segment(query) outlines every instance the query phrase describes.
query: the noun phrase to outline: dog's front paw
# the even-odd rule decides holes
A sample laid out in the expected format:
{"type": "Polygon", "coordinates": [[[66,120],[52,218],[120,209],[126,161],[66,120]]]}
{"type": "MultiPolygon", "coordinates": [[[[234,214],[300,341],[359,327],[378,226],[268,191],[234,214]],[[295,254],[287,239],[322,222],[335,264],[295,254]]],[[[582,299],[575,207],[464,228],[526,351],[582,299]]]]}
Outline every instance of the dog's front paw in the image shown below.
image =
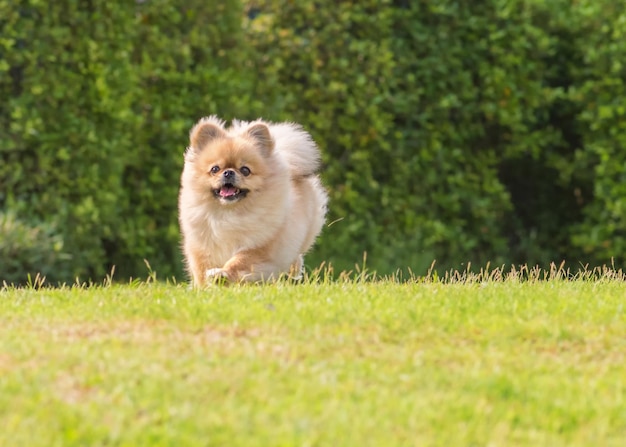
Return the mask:
{"type": "Polygon", "coordinates": [[[224,269],[220,268],[214,268],[206,270],[205,275],[205,281],[209,284],[221,283],[229,280],[229,275],[224,269]]]}

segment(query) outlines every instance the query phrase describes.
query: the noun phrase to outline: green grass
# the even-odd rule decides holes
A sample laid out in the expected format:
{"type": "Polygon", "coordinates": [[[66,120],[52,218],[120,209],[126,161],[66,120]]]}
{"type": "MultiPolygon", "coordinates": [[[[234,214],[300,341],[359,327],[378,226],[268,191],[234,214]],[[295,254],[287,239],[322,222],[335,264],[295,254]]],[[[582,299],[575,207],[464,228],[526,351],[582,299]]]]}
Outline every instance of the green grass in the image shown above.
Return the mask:
{"type": "Polygon", "coordinates": [[[606,279],[453,282],[325,281],[319,284],[214,287],[206,291],[190,291],[185,286],[156,283],[51,289],[6,289],[0,293],[0,440],[2,446],[409,446],[623,446],[626,435],[626,281],[606,279]]]}

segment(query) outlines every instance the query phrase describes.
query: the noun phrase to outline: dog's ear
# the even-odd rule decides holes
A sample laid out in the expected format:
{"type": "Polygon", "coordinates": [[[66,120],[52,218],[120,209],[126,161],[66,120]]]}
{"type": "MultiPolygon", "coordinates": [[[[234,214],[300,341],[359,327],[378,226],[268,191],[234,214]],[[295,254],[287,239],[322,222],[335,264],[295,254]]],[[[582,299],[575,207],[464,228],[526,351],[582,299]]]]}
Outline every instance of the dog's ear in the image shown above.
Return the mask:
{"type": "Polygon", "coordinates": [[[222,122],[214,117],[209,117],[207,118],[203,118],[190,130],[190,146],[197,151],[201,150],[210,142],[219,138],[225,137],[226,133],[223,128],[222,122]]]}
{"type": "Polygon", "coordinates": [[[274,148],[274,140],[271,135],[268,126],[262,123],[258,123],[253,125],[246,130],[246,134],[255,141],[262,152],[264,156],[269,156],[274,148]]]}

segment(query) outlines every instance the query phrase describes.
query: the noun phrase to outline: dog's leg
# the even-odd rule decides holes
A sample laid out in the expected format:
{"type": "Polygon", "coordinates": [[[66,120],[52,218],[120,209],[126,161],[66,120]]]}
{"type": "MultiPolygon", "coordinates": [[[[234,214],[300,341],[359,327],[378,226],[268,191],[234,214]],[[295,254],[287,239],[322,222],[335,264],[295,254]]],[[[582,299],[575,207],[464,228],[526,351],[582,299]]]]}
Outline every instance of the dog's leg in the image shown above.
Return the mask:
{"type": "Polygon", "coordinates": [[[186,254],[187,266],[188,271],[191,277],[194,288],[203,288],[206,282],[206,277],[205,273],[206,269],[205,264],[201,253],[192,249],[186,247],[185,250],[186,254]]]}
{"type": "Polygon", "coordinates": [[[300,254],[295,262],[291,265],[289,273],[289,277],[294,280],[300,280],[302,279],[304,270],[304,266],[303,255],[300,254]]]}
{"type": "Polygon", "coordinates": [[[279,278],[284,270],[281,266],[274,265],[266,255],[267,251],[264,247],[259,249],[247,250],[239,252],[232,257],[221,269],[216,269],[220,275],[227,277],[229,281],[234,282],[238,281],[249,282],[262,282],[273,281],[279,278]]]}

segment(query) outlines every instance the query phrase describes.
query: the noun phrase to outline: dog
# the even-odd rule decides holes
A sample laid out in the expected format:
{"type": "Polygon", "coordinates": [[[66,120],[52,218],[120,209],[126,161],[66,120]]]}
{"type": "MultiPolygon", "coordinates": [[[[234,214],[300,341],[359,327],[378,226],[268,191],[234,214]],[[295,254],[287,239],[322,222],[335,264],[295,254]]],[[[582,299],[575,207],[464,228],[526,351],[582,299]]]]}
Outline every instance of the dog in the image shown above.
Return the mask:
{"type": "Polygon", "coordinates": [[[219,280],[230,282],[259,282],[272,281],[285,276],[300,279],[303,271],[303,257],[314,244],[324,225],[328,196],[317,173],[321,165],[320,151],[310,135],[300,125],[293,123],[270,123],[260,119],[252,122],[234,120],[230,127],[226,127],[224,121],[214,115],[199,120],[191,129],[189,146],[185,152],[179,199],[179,220],[186,266],[195,287],[203,287],[219,280]]]}

